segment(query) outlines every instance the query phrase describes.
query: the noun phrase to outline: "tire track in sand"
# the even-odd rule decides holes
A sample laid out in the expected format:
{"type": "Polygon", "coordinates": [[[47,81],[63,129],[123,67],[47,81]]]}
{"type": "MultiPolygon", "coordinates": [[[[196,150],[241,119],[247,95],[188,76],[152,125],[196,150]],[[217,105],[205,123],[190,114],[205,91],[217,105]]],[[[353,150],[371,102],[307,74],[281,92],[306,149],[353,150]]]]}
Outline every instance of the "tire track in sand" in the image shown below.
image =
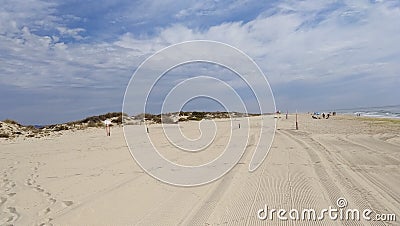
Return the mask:
{"type": "MultiPolygon", "coordinates": [[[[307,170],[309,166],[320,163],[310,161],[306,152],[300,154],[298,148],[296,151],[297,142],[286,135],[277,130],[274,142],[281,145],[278,147],[271,147],[272,150],[279,153],[282,163],[264,164],[263,171],[259,176],[259,185],[260,187],[254,197],[259,207],[264,207],[265,202],[272,205],[272,208],[283,208],[287,210],[294,208],[300,209],[305,208],[316,207],[319,200],[306,174],[303,170],[307,170]],[[283,172],[283,168],[287,169],[283,172]],[[295,155],[293,160],[293,155],[295,155]]],[[[257,210],[253,206],[248,215],[246,225],[332,225],[337,225],[337,222],[319,221],[304,221],[304,222],[289,220],[278,220],[276,216],[271,220],[259,220],[256,216],[257,210]]]]}
{"type": "MultiPolygon", "coordinates": [[[[355,166],[351,166],[350,168],[353,172],[355,174],[366,182],[370,182],[368,184],[375,188],[376,191],[381,195],[385,194],[391,198],[386,198],[388,202],[392,204],[392,209],[396,209],[400,202],[400,198],[398,194],[394,191],[393,191],[380,181],[375,178],[371,173],[361,167],[355,166]]],[[[346,143],[348,146],[352,146],[355,149],[360,149],[361,152],[364,149],[374,152],[376,149],[370,147],[366,145],[353,141],[346,137],[347,138],[338,138],[342,143],[346,143]]],[[[390,212],[386,206],[380,205],[377,199],[372,195],[367,195],[369,196],[364,195],[363,197],[368,200],[370,200],[370,203],[376,203],[378,209],[376,210],[390,212]]],[[[352,165],[347,159],[342,157],[342,161],[346,162],[348,165],[352,165]]],[[[366,190],[362,190],[362,194],[369,194],[370,192],[366,190]]],[[[381,157],[383,152],[379,151],[381,157]]],[[[359,188],[362,189],[362,186],[359,188]]],[[[395,163],[397,165],[399,164],[395,163]]]]}
{"type": "MultiPolygon", "coordinates": [[[[376,199],[372,201],[373,197],[367,196],[367,191],[354,178],[343,165],[348,161],[336,154],[335,151],[330,151],[328,148],[305,133],[298,135],[296,133],[296,131],[285,131],[284,133],[291,137],[304,147],[307,151],[312,159],[319,159],[319,161],[323,160],[325,164],[322,164],[314,169],[319,176],[321,183],[327,192],[333,205],[336,206],[336,200],[341,197],[345,197],[353,207],[363,210],[366,209],[371,209],[376,214],[382,207],[376,199]],[[300,137],[300,138],[295,137],[296,135],[300,137]]],[[[365,222],[367,221],[343,221],[342,224],[347,225],[362,225],[366,224],[373,225],[387,225],[383,222],[379,221],[365,222]]]]}
{"type": "MultiPolygon", "coordinates": [[[[247,170],[247,165],[241,164],[239,162],[230,172],[220,179],[220,181],[217,186],[214,187],[207,196],[201,201],[197,207],[194,207],[188,217],[184,219],[179,223],[182,225],[208,225],[207,220],[211,215],[219,202],[226,192],[228,188],[231,184],[233,179],[233,174],[240,170],[247,170]]],[[[245,150],[245,154],[241,157],[240,161],[246,158],[250,155],[248,149],[253,146],[255,138],[253,134],[251,136],[245,150]]]]}
{"type": "MultiPolygon", "coordinates": [[[[322,146],[318,146],[311,137],[309,137],[308,133],[302,132],[297,135],[295,131],[287,130],[281,130],[282,134],[284,134],[292,139],[297,143],[305,150],[306,150],[312,162],[317,162],[321,164],[314,164],[314,170],[319,179],[320,183],[325,190],[327,194],[332,206],[336,206],[336,201],[344,195],[344,191],[342,187],[336,182],[341,180],[334,179],[336,175],[331,175],[331,173],[327,171],[337,165],[335,165],[331,158],[326,159],[319,155],[325,152],[330,152],[322,146]],[[295,137],[300,135],[300,138],[295,137]]],[[[363,223],[355,221],[343,221],[342,224],[345,225],[364,225],[363,223]]],[[[340,176],[337,178],[348,178],[340,176]]],[[[345,198],[349,201],[348,197],[345,198]]]]}

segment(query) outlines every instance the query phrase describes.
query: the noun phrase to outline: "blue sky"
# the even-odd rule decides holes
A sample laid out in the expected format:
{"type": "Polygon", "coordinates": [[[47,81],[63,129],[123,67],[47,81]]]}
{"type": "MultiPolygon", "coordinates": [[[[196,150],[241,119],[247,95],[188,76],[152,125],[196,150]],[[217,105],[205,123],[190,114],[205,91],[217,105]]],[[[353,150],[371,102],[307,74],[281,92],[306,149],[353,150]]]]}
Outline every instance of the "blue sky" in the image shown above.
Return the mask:
{"type": "Polygon", "coordinates": [[[0,6],[0,119],[11,118],[26,124],[48,124],[80,119],[90,115],[121,110],[125,89],[134,71],[148,56],[169,45],[189,40],[206,39],[224,42],[240,49],[253,58],[266,75],[274,93],[278,109],[306,111],[364,106],[375,106],[399,104],[400,88],[400,4],[398,0],[389,1],[297,1],[293,0],[273,1],[134,1],[127,0],[119,1],[92,0],[88,1],[67,0],[59,1],[24,0],[2,0],[0,6]]]}

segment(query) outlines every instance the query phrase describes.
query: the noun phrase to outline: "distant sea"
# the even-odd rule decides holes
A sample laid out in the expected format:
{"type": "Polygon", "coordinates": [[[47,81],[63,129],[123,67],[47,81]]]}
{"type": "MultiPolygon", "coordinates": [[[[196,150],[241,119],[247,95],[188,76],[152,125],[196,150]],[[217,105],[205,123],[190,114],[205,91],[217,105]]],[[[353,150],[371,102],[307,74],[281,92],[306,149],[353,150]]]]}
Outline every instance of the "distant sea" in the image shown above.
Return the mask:
{"type": "Polygon", "coordinates": [[[355,115],[359,114],[362,116],[368,117],[383,118],[396,118],[400,119],[400,105],[391,105],[389,106],[371,107],[367,107],[348,109],[341,109],[337,110],[338,113],[355,115]]]}

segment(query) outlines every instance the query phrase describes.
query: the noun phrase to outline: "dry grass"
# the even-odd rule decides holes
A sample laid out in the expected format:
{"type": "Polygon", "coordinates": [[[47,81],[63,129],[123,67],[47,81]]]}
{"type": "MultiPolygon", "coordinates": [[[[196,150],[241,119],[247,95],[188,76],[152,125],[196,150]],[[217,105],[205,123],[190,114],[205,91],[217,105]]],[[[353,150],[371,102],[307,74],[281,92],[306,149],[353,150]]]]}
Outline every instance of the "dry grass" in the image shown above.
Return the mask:
{"type": "Polygon", "coordinates": [[[101,122],[96,122],[90,121],[87,125],[87,127],[102,127],[105,125],[101,122]]]}
{"type": "Polygon", "coordinates": [[[8,119],[6,119],[2,122],[9,124],[20,125],[19,123],[14,120],[8,119]]]}

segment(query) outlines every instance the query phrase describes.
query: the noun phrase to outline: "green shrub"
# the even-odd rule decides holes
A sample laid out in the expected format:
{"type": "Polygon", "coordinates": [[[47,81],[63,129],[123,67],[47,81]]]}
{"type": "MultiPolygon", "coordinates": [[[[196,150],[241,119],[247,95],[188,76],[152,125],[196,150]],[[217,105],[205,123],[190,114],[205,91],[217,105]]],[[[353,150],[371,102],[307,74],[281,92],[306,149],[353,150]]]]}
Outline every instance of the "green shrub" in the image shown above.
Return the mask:
{"type": "Polygon", "coordinates": [[[89,121],[87,125],[89,127],[99,127],[97,126],[98,124],[97,123],[93,121],[89,121]]]}
{"type": "Polygon", "coordinates": [[[152,118],[152,121],[155,123],[161,123],[161,117],[156,117],[152,118]]]}
{"type": "Polygon", "coordinates": [[[192,116],[195,117],[200,118],[204,118],[205,117],[207,113],[205,112],[198,112],[194,111],[193,113],[192,111],[192,116]]]}
{"type": "MultiPolygon", "coordinates": [[[[121,118],[120,122],[115,122],[118,123],[122,123],[122,117],[123,113],[121,112],[110,112],[112,113],[107,113],[102,115],[96,116],[94,116],[88,117],[82,120],[74,122],[74,123],[78,124],[79,123],[86,123],[95,122],[95,123],[99,122],[103,122],[104,120],[116,117],[121,117],[121,118]]],[[[126,115],[125,113],[124,115],[126,115]]]]}
{"type": "Polygon", "coordinates": [[[87,127],[102,127],[106,125],[101,121],[102,122],[98,122],[90,121],[87,125],[87,127]]]}
{"type": "Polygon", "coordinates": [[[54,131],[70,130],[69,129],[69,127],[64,125],[60,125],[56,127],[55,126],[54,131]]]}
{"type": "Polygon", "coordinates": [[[5,123],[17,125],[21,125],[19,123],[13,120],[9,119],[5,119],[3,122],[5,123]]]}
{"type": "Polygon", "coordinates": [[[5,133],[0,133],[0,138],[8,138],[11,136],[9,134],[5,133]]]}
{"type": "Polygon", "coordinates": [[[117,119],[114,119],[110,122],[118,124],[122,124],[122,115],[123,114],[119,115],[117,119]]]}
{"type": "Polygon", "coordinates": [[[179,116],[189,116],[189,113],[187,112],[180,111],[179,116]]]}

